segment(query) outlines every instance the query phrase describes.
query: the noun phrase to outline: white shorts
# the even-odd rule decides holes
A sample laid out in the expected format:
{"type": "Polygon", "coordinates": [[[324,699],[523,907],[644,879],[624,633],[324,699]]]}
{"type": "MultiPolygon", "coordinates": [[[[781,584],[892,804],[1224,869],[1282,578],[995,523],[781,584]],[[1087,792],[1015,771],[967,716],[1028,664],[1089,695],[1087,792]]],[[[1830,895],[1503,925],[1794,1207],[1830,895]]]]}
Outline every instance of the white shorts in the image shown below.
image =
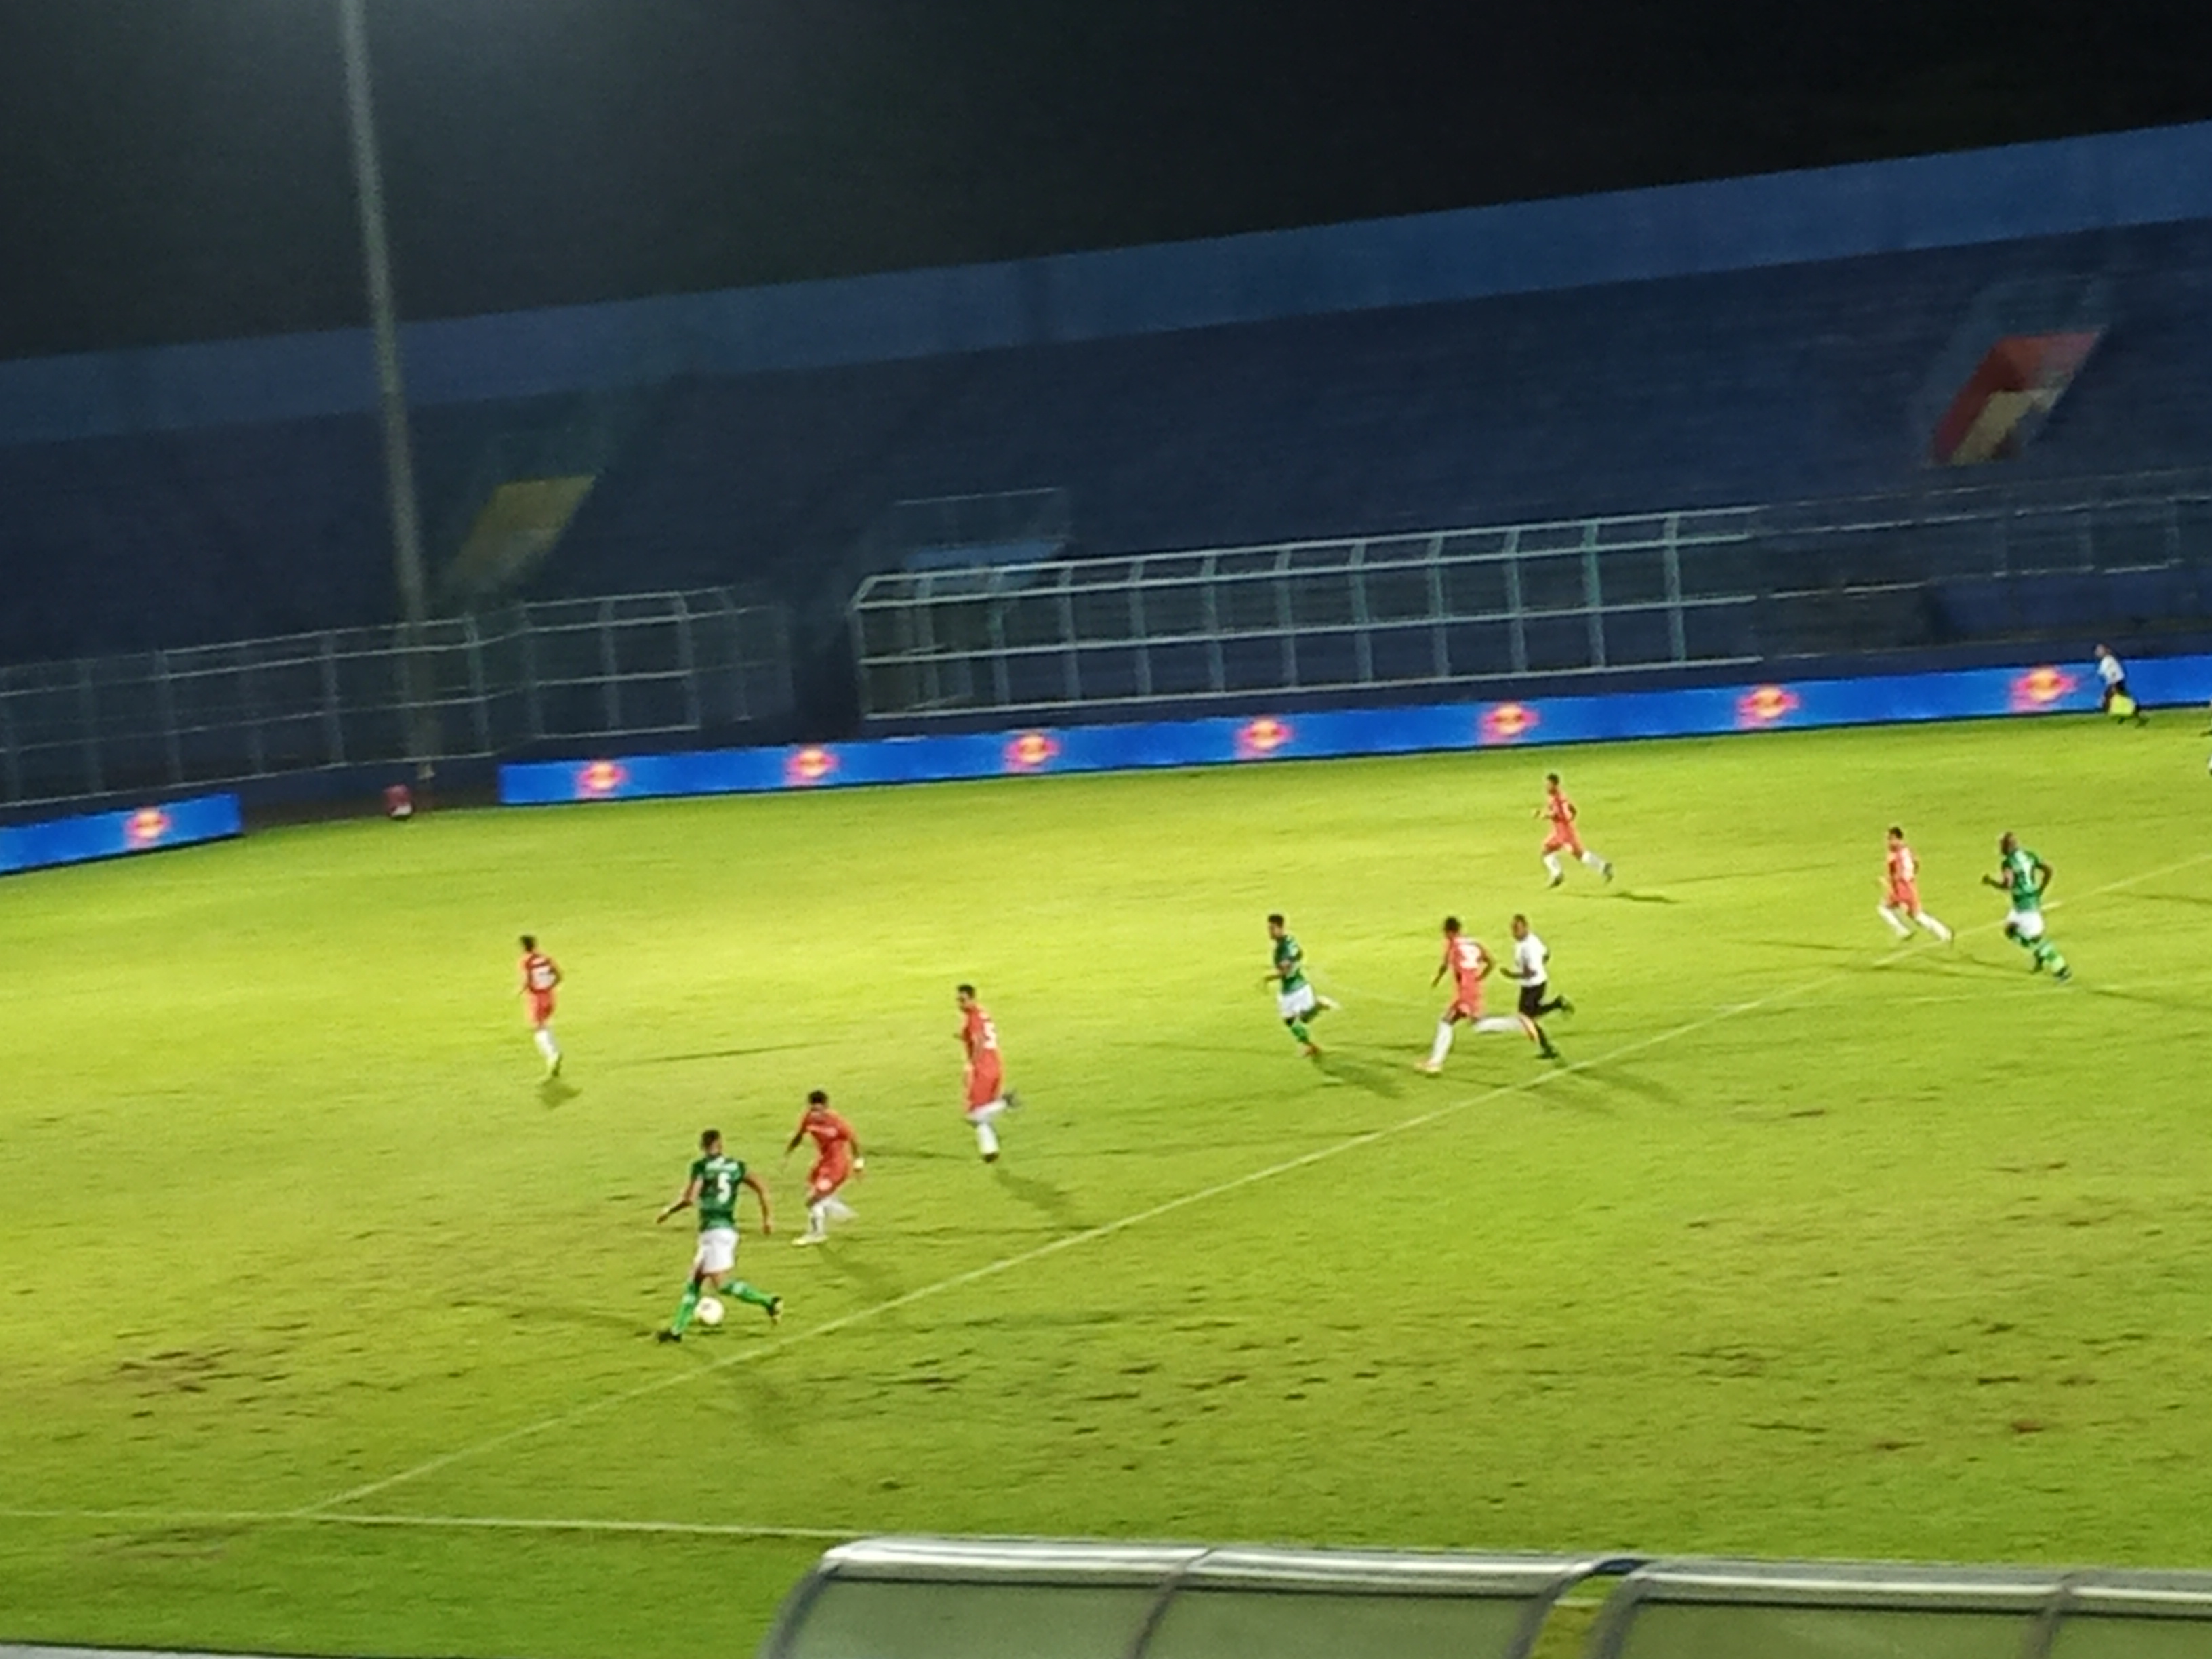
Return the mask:
{"type": "Polygon", "coordinates": [[[1291,1020],[1314,1012],[1317,1006],[1316,995],[1310,982],[1293,991],[1278,992],[1279,1015],[1285,1020],[1291,1020]]]}
{"type": "Polygon", "coordinates": [[[2006,930],[2020,939],[2030,941],[2040,939],[2044,936],[2045,927],[2044,915],[2039,910],[2013,910],[2008,911],[2005,922],[2006,930]]]}
{"type": "Polygon", "coordinates": [[[734,1229],[717,1228],[703,1231],[699,1235],[694,1264],[695,1271],[708,1275],[726,1274],[734,1268],[739,1237],[734,1229]]]}

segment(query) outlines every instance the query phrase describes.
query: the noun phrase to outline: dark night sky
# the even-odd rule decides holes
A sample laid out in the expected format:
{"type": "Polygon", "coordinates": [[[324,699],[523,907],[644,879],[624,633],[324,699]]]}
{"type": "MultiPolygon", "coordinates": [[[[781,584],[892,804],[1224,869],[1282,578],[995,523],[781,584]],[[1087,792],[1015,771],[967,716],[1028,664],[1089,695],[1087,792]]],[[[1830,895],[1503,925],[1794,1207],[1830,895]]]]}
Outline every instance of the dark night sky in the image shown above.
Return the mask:
{"type": "MultiPolygon", "coordinates": [[[[1060,0],[370,0],[403,310],[439,315],[1091,247],[1781,168],[2212,117],[2212,4],[2206,0],[1862,0],[1853,6],[1761,0],[1539,0],[1529,5],[1060,0]]],[[[362,314],[334,15],[327,0],[0,0],[0,356],[355,323],[362,314]]]]}

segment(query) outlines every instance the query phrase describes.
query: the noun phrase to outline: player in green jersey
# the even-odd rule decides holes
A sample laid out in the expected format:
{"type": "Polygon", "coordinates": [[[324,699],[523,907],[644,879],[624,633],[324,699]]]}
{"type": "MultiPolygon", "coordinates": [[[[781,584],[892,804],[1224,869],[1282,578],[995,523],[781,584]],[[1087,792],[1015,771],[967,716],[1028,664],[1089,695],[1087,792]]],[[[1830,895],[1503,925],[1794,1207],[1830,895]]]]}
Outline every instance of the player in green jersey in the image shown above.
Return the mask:
{"type": "Polygon", "coordinates": [[[783,1300],[732,1278],[738,1242],[736,1216],[738,1188],[750,1188],[760,1205],[762,1234],[773,1233],[768,1194],[742,1161],[726,1156],[720,1131],[709,1128],[700,1136],[701,1157],[691,1164],[684,1189],[655,1217],[656,1224],[696,1203],[699,1223],[698,1243],[691,1272],[670,1327],[657,1334],[661,1342],[679,1341],[710,1284],[744,1303],[763,1308],[771,1323],[780,1319],[783,1300]]]}
{"type": "Polygon", "coordinates": [[[2070,978],[2070,969],[2063,956],[2046,937],[2046,925],[2043,909],[2044,896],[2054,872],[2036,853],[2021,848],[2014,833],[2005,832],[1999,841],[2000,865],[1996,873],[1982,877],[1983,884],[2008,894],[2010,907],[2003,924],[2003,932],[2031,953],[2033,972],[2049,967],[2059,981],[2070,978]]]}
{"type": "Polygon", "coordinates": [[[1305,976],[1303,950],[1295,936],[1288,932],[1284,915],[1279,913],[1267,916],[1267,931],[1273,943],[1271,974],[1267,977],[1276,991],[1279,1017],[1306,1056],[1317,1056],[1320,1051],[1311,1038],[1310,1024],[1320,1013],[1337,1008],[1335,1000],[1318,994],[1305,976]]]}

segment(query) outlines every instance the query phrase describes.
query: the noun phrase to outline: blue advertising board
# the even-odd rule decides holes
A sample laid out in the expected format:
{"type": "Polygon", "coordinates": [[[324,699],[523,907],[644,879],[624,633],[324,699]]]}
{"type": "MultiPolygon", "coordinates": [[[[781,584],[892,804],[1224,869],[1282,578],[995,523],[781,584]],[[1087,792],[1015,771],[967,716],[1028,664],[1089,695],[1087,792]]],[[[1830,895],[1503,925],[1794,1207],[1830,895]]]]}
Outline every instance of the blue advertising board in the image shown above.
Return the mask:
{"type": "MultiPolygon", "coordinates": [[[[750,793],[1519,746],[1778,730],[2094,711],[2100,690],[2094,672],[2046,665],[1542,698],[1068,727],[511,764],[500,769],[500,799],[515,805],[750,793]]],[[[2147,706],[2200,702],[2212,697],[2212,655],[2138,660],[2130,667],[2131,688],[2147,706]]]]}
{"type": "Polygon", "coordinates": [[[0,829],[0,874],[58,866],[165,849],[240,836],[244,828],[240,799],[236,794],[222,793],[127,810],[82,815],[0,829]]]}

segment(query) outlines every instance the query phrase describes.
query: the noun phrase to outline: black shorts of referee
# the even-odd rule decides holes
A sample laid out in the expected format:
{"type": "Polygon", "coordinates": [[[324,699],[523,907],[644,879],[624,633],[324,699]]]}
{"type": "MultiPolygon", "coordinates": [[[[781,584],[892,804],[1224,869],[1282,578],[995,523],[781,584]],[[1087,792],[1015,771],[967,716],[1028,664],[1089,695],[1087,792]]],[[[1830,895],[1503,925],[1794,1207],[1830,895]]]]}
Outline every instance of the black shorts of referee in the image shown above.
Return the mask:
{"type": "Polygon", "coordinates": [[[1518,1012],[1524,1018],[1535,1018],[1550,1011],[1546,1002],[1548,982],[1532,984],[1524,983],[1519,990],[1518,1012]]]}

